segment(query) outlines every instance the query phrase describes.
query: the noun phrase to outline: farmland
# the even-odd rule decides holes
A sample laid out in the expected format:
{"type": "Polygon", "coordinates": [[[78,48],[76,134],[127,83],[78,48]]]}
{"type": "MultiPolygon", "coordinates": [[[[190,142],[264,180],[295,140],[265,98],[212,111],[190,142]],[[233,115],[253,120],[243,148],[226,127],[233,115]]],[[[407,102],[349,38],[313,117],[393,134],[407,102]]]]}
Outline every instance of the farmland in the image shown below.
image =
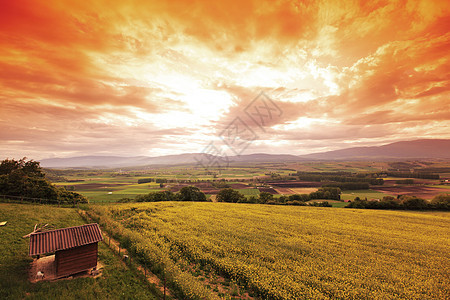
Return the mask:
{"type": "Polygon", "coordinates": [[[276,299],[445,299],[450,293],[450,268],[449,239],[450,217],[449,213],[426,212],[367,211],[344,209],[216,203],[195,203],[162,202],[154,203],[105,206],[91,205],[89,213],[106,230],[118,236],[122,242],[137,259],[153,268],[156,273],[164,271],[173,288],[182,298],[199,299],[212,299],[224,296],[242,298],[258,297],[276,299]]]}
{"type": "MultiPolygon", "coordinates": [[[[8,221],[8,225],[0,228],[6,247],[1,248],[0,275],[2,298],[41,298],[48,294],[52,298],[142,298],[149,299],[161,297],[161,281],[169,287],[169,297],[181,299],[442,299],[449,295],[449,213],[432,211],[436,209],[448,210],[448,196],[438,197],[432,201],[404,197],[417,193],[426,199],[449,192],[448,174],[422,173],[406,169],[417,165],[393,163],[374,164],[367,162],[331,163],[315,162],[293,164],[267,163],[251,166],[233,166],[227,169],[207,170],[191,166],[95,170],[46,170],[50,180],[70,191],[78,192],[89,198],[89,203],[78,203],[83,220],[77,213],[76,202],[55,203],[69,208],[40,205],[0,204],[0,221],[8,221]],[[29,261],[26,240],[19,238],[31,230],[34,224],[46,221],[57,228],[82,224],[87,221],[99,223],[118,253],[122,247],[132,259],[125,264],[102,242],[99,247],[99,258],[104,267],[104,278],[78,278],[64,282],[30,284],[26,278],[29,261]],[[378,208],[390,204],[383,209],[405,209],[410,211],[376,211],[341,208],[348,205],[358,208],[378,208]],[[149,270],[156,286],[147,283],[138,270],[149,270]],[[388,174],[378,168],[396,167],[388,174]],[[382,199],[387,195],[393,195],[381,201],[364,201],[374,199],[382,199]]],[[[3,196],[4,201],[33,202],[19,198],[3,196]]],[[[434,166],[432,170],[448,170],[434,166]]]]}
{"type": "MultiPolygon", "coordinates": [[[[222,182],[239,191],[247,197],[257,196],[264,191],[276,195],[286,195],[310,193],[321,187],[324,182],[301,180],[284,180],[297,172],[313,172],[317,174],[324,174],[332,172],[349,172],[353,174],[369,174],[373,172],[382,172],[391,168],[420,168],[424,170],[448,170],[447,163],[441,162],[412,162],[408,163],[366,162],[315,162],[293,163],[263,163],[252,165],[231,166],[225,169],[207,170],[190,165],[184,166],[162,167],[146,167],[122,169],[98,170],[67,170],[53,171],[62,176],[58,176],[56,184],[80,193],[87,197],[91,203],[108,203],[117,202],[123,198],[133,198],[137,195],[166,190],[177,192],[184,186],[193,185],[197,186],[209,197],[218,193],[220,189],[214,182],[222,182]],[[150,178],[154,181],[138,184],[139,180],[149,179],[150,178]],[[163,185],[155,181],[157,180],[164,181],[163,185]]],[[[442,184],[441,180],[431,179],[413,179],[414,184],[398,184],[399,180],[408,179],[399,177],[384,177],[384,185],[378,186],[371,186],[367,189],[353,191],[349,190],[343,191],[342,200],[352,200],[356,197],[371,199],[380,199],[386,196],[409,195],[415,195],[429,200],[440,193],[448,193],[448,184],[442,184]]],[[[440,173],[442,179],[450,179],[450,173],[440,173]]]]}

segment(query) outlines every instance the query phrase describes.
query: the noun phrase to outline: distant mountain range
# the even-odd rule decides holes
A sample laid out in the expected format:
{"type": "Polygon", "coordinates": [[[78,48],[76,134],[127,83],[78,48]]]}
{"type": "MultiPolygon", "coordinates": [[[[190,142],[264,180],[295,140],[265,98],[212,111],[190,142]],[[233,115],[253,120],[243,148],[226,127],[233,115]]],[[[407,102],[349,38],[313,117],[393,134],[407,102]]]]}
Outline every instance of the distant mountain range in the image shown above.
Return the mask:
{"type": "MultiPolygon", "coordinates": [[[[228,157],[230,163],[292,162],[297,161],[332,160],[393,160],[416,159],[450,159],[450,139],[425,139],[419,140],[397,142],[380,146],[364,147],[355,147],[337,150],[298,156],[285,154],[252,154],[228,157]]],[[[116,168],[140,166],[155,166],[172,165],[195,164],[200,161],[206,163],[211,160],[216,159],[212,155],[201,153],[189,153],[187,154],[171,155],[155,157],[141,156],[130,157],[112,156],[85,156],[65,158],[53,158],[41,160],[41,166],[49,168],[116,168]]]]}
{"type": "Polygon", "coordinates": [[[355,147],[338,150],[299,156],[304,159],[321,160],[334,160],[379,159],[409,159],[416,158],[420,159],[427,158],[441,158],[446,159],[450,158],[450,139],[421,139],[423,140],[405,141],[392,143],[380,146],[364,147],[355,147]]]}

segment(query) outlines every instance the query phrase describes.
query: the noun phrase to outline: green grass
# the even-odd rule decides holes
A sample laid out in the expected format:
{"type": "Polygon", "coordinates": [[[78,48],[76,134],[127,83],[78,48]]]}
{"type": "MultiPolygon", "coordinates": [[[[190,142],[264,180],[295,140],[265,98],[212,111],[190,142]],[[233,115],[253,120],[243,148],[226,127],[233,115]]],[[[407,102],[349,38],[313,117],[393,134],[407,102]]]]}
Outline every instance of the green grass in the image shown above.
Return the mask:
{"type": "Polygon", "coordinates": [[[135,194],[125,194],[112,192],[114,193],[110,194],[109,194],[105,191],[101,192],[93,191],[86,192],[88,191],[79,192],[88,198],[90,203],[99,203],[116,202],[121,199],[124,198],[133,198],[137,195],[135,194]]]}
{"type": "Polygon", "coordinates": [[[158,184],[158,188],[149,188],[148,186],[144,186],[141,188],[134,187],[114,190],[112,189],[108,189],[82,190],[76,191],[85,196],[89,199],[90,203],[107,202],[116,202],[123,198],[133,198],[140,194],[147,194],[151,192],[157,192],[162,191],[165,189],[160,189],[158,184]],[[108,193],[111,192],[111,194],[108,193]]]}
{"type": "Polygon", "coordinates": [[[74,209],[53,207],[49,206],[12,204],[0,203],[0,221],[8,221],[7,225],[0,227],[0,237],[1,241],[0,254],[0,299],[99,299],[158,299],[156,291],[140,277],[126,267],[121,262],[101,241],[99,245],[99,260],[104,264],[103,275],[97,278],[79,278],[71,280],[64,280],[53,282],[41,282],[33,284],[27,280],[29,264],[32,260],[28,255],[29,239],[23,239],[22,236],[32,231],[35,223],[48,223],[58,228],[80,225],[85,223],[74,209]]]}
{"type": "Polygon", "coordinates": [[[367,198],[368,200],[375,199],[381,199],[386,196],[390,196],[387,194],[372,190],[368,189],[370,190],[359,190],[347,191],[343,191],[341,198],[343,200],[353,200],[356,198],[354,197],[359,197],[363,199],[367,198]]]}
{"type": "Polygon", "coordinates": [[[240,189],[236,190],[238,191],[242,194],[246,196],[259,196],[260,193],[258,189],[249,188],[247,189],[240,189]]]}
{"type": "Polygon", "coordinates": [[[337,208],[342,208],[349,204],[348,202],[333,202],[335,203],[331,203],[332,207],[337,208]]]}

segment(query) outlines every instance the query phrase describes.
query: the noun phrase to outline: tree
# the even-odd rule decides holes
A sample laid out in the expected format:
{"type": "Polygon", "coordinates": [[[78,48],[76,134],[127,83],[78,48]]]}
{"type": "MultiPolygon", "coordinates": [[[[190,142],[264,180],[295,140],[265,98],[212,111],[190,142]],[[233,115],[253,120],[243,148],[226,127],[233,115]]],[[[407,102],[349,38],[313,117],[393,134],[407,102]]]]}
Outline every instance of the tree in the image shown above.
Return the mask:
{"type": "Polygon", "coordinates": [[[439,194],[432,199],[431,203],[433,207],[434,208],[439,209],[450,210],[450,194],[439,194]]]}
{"type": "Polygon", "coordinates": [[[415,197],[416,196],[409,196],[403,195],[405,196],[400,197],[401,203],[403,207],[403,208],[408,209],[414,210],[417,209],[421,210],[427,208],[427,201],[423,199],[415,197]]]}
{"type": "Polygon", "coordinates": [[[287,196],[283,195],[278,198],[278,203],[280,203],[285,204],[288,200],[289,198],[287,196]]]}
{"type": "Polygon", "coordinates": [[[17,161],[13,159],[9,160],[10,159],[3,160],[0,165],[0,175],[10,175],[14,173],[19,173],[26,176],[44,178],[45,176],[40,166],[40,163],[32,160],[26,161],[26,157],[25,157],[17,161]]]}
{"type": "Polygon", "coordinates": [[[218,192],[216,199],[219,202],[231,202],[233,203],[244,202],[245,198],[245,196],[238,191],[235,190],[231,188],[227,188],[220,190],[219,193],[218,192]]]}
{"type": "Polygon", "coordinates": [[[267,192],[261,192],[259,196],[259,203],[264,204],[269,201],[272,201],[274,197],[273,196],[273,195],[267,192]]]}
{"type": "Polygon", "coordinates": [[[252,195],[252,196],[249,197],[247,201],[249,203],[258,203],[258,198],[252,195]]]}
{"type": "Polygon", "coordinates": [[[206,197],[204,193],[200,191],[201,190],[197,187],[193,186],[188,186],[184,187],[180,190],[179,195],[181,201],[206,201],[206,197]]]}
{"type": "Polygon", "coordinates": [[[169,201],[173,201],[178,200],[174,193],[170,191],[159,191],[157,192],[151,192],[147,194],[143,195],[139,195],[135,197],[135,201],[138,202],[152,202],[169,201]]]}
{"type": "Polygon", "coordinates": [[[48,202],[55,202],[60,201],[74,204],[79,202],[83,203],[88,202],[85,197],[77,193],[69,192],[64,187],[57,187],[45,178],[45,174],[40,166],[40,163],[32,160],[27,161],[25,157],[19,160],[9,159],[3,160],[0,164],[0,194],[11,196],[20,196],[25,198],[39,198],[44,199],[48,202]]]}

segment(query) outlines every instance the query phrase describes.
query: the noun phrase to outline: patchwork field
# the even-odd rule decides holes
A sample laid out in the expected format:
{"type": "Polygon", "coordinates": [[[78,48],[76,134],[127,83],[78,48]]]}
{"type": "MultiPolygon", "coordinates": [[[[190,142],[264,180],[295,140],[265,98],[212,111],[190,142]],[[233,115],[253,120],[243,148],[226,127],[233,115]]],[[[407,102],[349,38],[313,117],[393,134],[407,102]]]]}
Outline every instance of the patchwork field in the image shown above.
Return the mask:
{"type": "Polygon", "coordinates": [[[291,207],[248,204],[160,202],[106,206],[91,206],[89,214],[102,225],[104,229],[119,237],[123,243],[138,260],[152,267],[154,272],[164,272],[172,287],[185,299],[215,299],[225,296],[238,299],[252,298],[275,299],[447,299],[450,294],[450,217],[450,213],[358,210],[308,207],[291,207]]]}
{"type": "MultiPolygon", "coordinates": [[[[229,166],[229,168],[214,170],[207,170],[190,166],[158,167],[143,167],[135,169],[119,170],[64,170],[54,171],[60,176],[57,184],[87,196],[91,203],[109,203],[116,202],[123,198],[133,198],[137,195],[151,192],[167,190],[178,192],[183,186],[195,185],[208,195],[216,195],[222,188],[212,183],[216,181],[225,181],[228,186],[239,191],[248,197],[253,196],[258,196],[260,191],[277,195],[308,194],[315,191],[323,185],[326,181],[291,180],[280,180],[281,176],[288,177],[298,171],[327,172],[357,172],[364,173],[380,171],[399,166],[395,163],[371,162],[304,162],[302,163],[263,163],[256,165],[229,166]],[[152,182],[138,184],[138,180],[153,178],[152,182]],[[162,186],[154,180],[158,179],[164,182],[162,186]],[[259,186],[259,190],[253,187],[259,186]]],[[[344,191],[341,199],[352,200],[357,196],[363,199],[380,199],[387,195],[413,195],[429,199],[440,193],[448,192],[448,185],[443,185],[447,173],[441,173],[442,180],[424,179],[413,178],[414,184],[397,184],[398,180],[409,179],[401,177],[384,177],[385,183],[381,186],[371,186],[371,189],[358,191],[344,191]]],[[[440,170],[448,165],[442,162],[433,162],[434,169],[440,170]]],[[[404,165],[411,168],[429,166],[416,162],[404,165]]]]}
{"type": "Polygon", "coordinates": [[[350,200],[354,200],[357,196],[361,199],[363,199],[367,198],[368,200],[377,199],[381,199],[385,196],[391,195],[390,194],[377,191],[370,189],[368,190],[358,190],[344,191],[341,195],[341,199],[346,201],[350,200]]]}
{"type": "Polygon", "coordinates": [[[410,195],[420,197],[426,199],[431,199],[435,196],[442,193],[448,193],[448,189],[439,187],[421,186],[383,186],[379,187],[375,187],[371,189],[383,193],[395,196],[400,195],[410,195]]]}
{"type": "Polygon", "coordinates": [[[312,187],[310,188],[291,188],[292,191],[296,194],[307,194],[317,191],[317,188],[312,187]]]}

